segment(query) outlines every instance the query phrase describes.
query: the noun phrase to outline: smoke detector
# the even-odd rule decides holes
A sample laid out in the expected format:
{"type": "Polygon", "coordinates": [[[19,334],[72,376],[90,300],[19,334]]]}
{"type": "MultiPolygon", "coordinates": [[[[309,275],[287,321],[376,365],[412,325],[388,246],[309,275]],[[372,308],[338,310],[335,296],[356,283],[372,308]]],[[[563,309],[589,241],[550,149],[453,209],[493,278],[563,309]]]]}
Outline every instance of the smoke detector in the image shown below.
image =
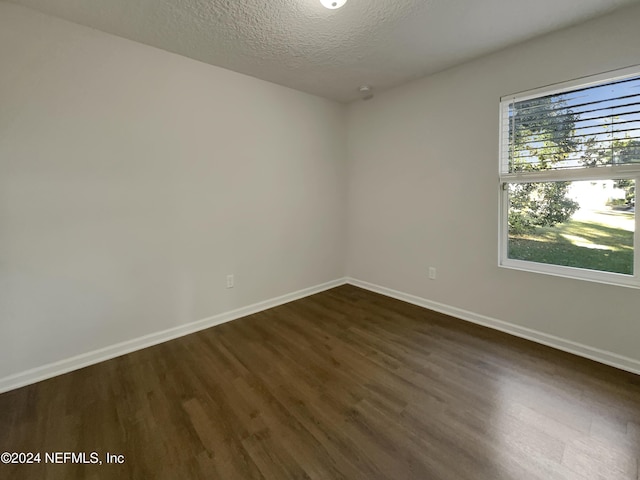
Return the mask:
{"type": "Polygon", "coordinates": [[[373,98],[373,90],[371,86],[367,85],[361,85],[358,90],[362,96],[363,101],[364,100],[368,100],[372,98],[373,98]]]}

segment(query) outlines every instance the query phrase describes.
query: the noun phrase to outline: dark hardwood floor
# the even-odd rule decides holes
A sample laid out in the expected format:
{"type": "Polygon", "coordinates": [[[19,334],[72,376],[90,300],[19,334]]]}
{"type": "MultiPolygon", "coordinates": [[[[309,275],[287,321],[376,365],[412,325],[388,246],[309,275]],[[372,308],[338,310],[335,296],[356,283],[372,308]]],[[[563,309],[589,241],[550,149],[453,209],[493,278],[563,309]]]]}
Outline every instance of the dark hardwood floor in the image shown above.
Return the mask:
{"type": "Polygon", "coordinates": [[[353,480],[396,479],[519,479],[640,479],[640,377],[347,285],[276,308],[33,385],[0,395],[0,452],[41,452],[41,464],[0,466],[1,479],[338,479],[353,480]],[[93,451],[104,464],[45,463],[45,452],[86,452],[88,462],[93,451]],[[125,464],[105,463],[106,452],[124,455],[125,464]]]}

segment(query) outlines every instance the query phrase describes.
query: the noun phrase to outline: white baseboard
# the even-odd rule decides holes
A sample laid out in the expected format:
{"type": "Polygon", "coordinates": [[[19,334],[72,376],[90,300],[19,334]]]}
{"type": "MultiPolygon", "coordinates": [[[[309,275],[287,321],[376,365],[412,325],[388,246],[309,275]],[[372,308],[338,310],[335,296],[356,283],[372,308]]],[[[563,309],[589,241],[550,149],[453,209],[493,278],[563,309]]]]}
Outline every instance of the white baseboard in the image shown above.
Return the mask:
{"type": "Polygon", "coordinates": [[[15,374],[0,379],[0,393],[12,390],[129,353],[246,316],[321,292],[346,283],[477,324],[501,331],[627,371],[640,375],[640,361],[516,325],[461,309],[356,279],[352,278],[343,278],[321,284],[197,321],[123,342],[15,374]]]}
{"type": "Polygon", "coordinates": [[[346,282],[355,286],[432,310],[467,321],[484,326],[545,345],[633,373],[640,374],[640,361],[596,348],[571,341],[524,327],[433,301],[356,279],[347,277],[346,282]]]}
{"type": "Polygon", "coordinates": [[[327,290],[346,283],[346,279],[342,278],[287,294],[197,321],[154,333],[106,347],[5,377],[0,379],[0,393],[15,389],[94,364],[135,351],[158,344],[249,315],[327,290]]]}

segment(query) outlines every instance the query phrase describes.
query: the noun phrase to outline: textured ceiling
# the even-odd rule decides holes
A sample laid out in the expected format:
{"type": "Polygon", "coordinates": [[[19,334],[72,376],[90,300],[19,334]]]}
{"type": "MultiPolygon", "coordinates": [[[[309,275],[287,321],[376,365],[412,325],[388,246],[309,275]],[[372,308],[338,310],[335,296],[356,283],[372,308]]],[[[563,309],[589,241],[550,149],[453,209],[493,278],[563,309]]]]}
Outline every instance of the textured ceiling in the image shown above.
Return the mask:
{"type": "Polygon", "coordinates": [[[75,22],[215,65],[307,92],[344,102],[359,98],[358,87],[366,83],[380,90],[447,68],[469,59],[553,30],[577,23],[639,0],[349,0],[342,9],[326,10],[318,0],[11,0],[17,3],[75,22]]]}

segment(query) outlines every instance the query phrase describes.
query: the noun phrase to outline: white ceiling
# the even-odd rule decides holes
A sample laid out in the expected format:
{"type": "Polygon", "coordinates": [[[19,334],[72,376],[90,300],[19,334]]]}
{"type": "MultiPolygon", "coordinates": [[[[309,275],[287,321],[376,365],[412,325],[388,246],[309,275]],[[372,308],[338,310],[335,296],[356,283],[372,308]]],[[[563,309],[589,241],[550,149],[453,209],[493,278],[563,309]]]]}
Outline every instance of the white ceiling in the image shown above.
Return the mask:
{"type": "Polygon", "coordinates": [[[327,10],[316,0],[10,0],[16,3],[107,32],[222,67],[307,92],[344,102],[359,98],[358,87],[367,83],[379,91],[444,69],[469,59],[539,35],[577,23],[639,0],[349,0],[341,10],[327,10]]]}

